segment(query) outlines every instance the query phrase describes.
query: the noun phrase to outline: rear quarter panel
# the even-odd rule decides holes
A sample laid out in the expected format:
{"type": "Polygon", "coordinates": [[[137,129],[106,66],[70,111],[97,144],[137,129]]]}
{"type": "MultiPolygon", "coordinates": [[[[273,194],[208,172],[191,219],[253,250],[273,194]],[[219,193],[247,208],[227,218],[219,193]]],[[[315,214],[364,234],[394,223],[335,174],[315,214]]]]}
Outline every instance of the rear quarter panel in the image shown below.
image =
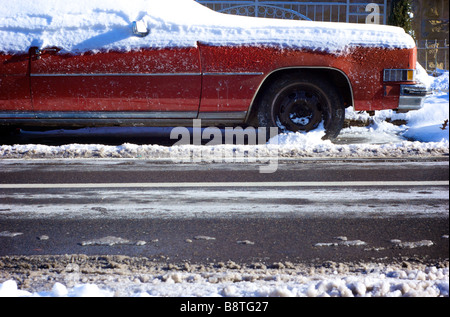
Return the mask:
{"type": "Polygon", "coordinates": [[[351,86],[353,97],[353,105],[356,110],[373,110],[392,109],[398,107],[398,95],[395,88],[390,90],[391,94],[385,97],[385,88],[383,84],[383,68],[415,68],[416,54],[416,49],[390,49],[366,47],[348,49],[345,53],[335,54],[313,51],[275,48],[271,47],[252,47],[246,46],[226,47],[201,45],[202,73],[210,75],[203,78],[203,87],[200,111],[247,111],[264,80],[272,73],[283,69],[302,68],[327,68],[339,70],[346,75],[351,86]]]}

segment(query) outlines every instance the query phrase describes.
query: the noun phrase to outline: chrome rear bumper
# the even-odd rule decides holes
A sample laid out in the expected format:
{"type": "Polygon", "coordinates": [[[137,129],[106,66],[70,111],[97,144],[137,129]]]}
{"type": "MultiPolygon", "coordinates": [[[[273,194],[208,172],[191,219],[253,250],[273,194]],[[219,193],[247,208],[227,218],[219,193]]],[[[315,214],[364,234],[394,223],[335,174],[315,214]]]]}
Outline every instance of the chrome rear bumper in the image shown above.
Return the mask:
{"type": "Polygon", "coordinates": [[[397,110],[402,111],[417,110],[422,108],[425,98],[432,93],[430,89],[425,86],[421,84],[415,84],[413,85],[401,85],[400,90],[399,106],[397,110]]]}

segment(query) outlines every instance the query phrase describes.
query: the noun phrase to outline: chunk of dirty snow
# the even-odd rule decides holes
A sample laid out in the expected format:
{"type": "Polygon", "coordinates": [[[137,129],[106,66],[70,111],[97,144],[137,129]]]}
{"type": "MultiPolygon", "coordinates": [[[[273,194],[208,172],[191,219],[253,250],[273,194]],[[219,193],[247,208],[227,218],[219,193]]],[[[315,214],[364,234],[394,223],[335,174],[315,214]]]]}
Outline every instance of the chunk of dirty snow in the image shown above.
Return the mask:
{"type": "Polygon", "coordinates": [[[129,240],[118,237],[111,236],[107,236],[102,238],[89,240],[81,242],[82,247],[83,246],[94,245],[105,245],[110,246],[120,244],[128,244],[132,243],[129,240]]]}
{"type": "Polygon", "coordinates": [[[237,241],[237,244],[252,245],[256,244],[255,243],[251,241],[247,240],[243,240],[241,241],[237,241]]]}
{"type": "Polygon", "coordinates": [[[200,235],[199,236],[195,236],[194,239],[197,240],[214,240],[217,238],[213,237],[212,237],[200,235]]]}
{"type": "Polygon", "coordinates": [[[0,237],[15,237],[23,234],[24,233],[18,232],[11,232],[7,231],[3,231],[1,232],[0,233],[0,237]]]}
{"type": "Polygon", "coordinates": [[[434,243],[430,240],[424,240],[412,242],[402,242],[401,240],[395,239],[393,240],[391,240],[391,242],[394,246],[396,248],[407,249],[411,249],[419,247],[429,247],[434,245],[434,243]]]}

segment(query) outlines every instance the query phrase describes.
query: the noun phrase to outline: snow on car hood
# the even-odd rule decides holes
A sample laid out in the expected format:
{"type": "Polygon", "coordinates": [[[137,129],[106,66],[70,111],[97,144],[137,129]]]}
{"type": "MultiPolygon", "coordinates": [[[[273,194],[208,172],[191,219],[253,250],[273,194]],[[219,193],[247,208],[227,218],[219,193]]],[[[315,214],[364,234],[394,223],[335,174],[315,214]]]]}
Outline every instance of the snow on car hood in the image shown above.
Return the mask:
{"type": "Polygon", "coordinates": [[[66,52],[79,53],[104,50],[131,50],[147,47],[189,47],[196,46],[198,41],[213,45],[269,45],[284,48],[300,48],[338,53],[344,52],[349,48],[356,46],[374,46],[388,48],[412,48],[415,44],[412,38],[400,28],[390,26],[359,24],[281,20],[277,19],[255,18],[228,15],[215,12],[192,0],[136,0],[132,1],[114,0],[84,0],[70,1],[48,0],[15,0],[2,4],[0,11],[0,51],[11,53],[27,52],[30,46],[46,47],[55,46],[62,48],[66,52]],[[138,37],[132,34],[132,21],[143,20],[150,32],[146,37],[138,37]]]}

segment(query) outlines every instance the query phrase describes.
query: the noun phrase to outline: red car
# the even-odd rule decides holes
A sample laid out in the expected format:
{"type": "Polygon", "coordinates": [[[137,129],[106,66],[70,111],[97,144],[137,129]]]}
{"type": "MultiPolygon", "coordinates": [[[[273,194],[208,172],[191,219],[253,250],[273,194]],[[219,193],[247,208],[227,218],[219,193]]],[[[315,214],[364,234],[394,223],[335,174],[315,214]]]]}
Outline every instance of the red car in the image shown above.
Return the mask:
{"type": "Polygon", "coordinates": [[[202,125],[278,127],[284,131],[311,131],[323,123],[328,138],[337,137],[343,125],[346,107],[352,107],[357,111],[371,111],[389,109],[404,111],[419,109],[427,92],[426,88],[416,81],[416,48],[411,37],[399,28],[385,26],[339,23],[322,23],[307,21],[291,21],[234,16],[217,13],[191,0],[176,0],[160,1],[142,0],[120,6],[115,2],[100,0],[79,0],[69,5],[62,1],[37,1],[14,0],[0,11],[0,127],[40,126],[45,127],[125,126],[192,126],[192,119],[202,119],[202,125]]]}

